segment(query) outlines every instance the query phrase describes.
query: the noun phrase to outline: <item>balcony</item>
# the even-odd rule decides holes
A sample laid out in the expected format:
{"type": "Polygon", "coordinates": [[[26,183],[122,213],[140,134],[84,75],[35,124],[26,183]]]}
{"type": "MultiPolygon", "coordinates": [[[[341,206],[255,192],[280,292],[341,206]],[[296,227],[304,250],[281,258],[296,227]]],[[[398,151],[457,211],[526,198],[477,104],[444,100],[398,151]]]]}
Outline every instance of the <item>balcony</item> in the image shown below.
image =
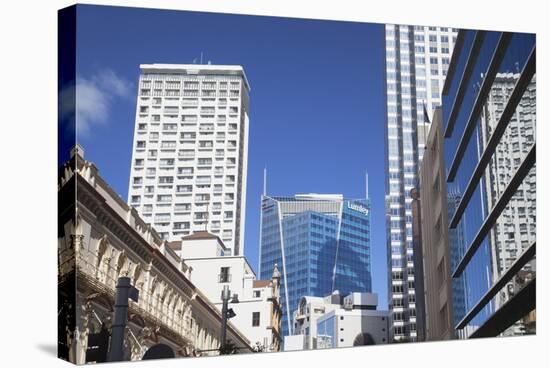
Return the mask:
{"type": "Polygon", "coordinates": [[[194,158],[195,156],[195,152],[180,152],[178,156],[178,157],[183,158],[194,158]]]}
{"type": "MultiPolygon", "coordinates": [[[[143,282],[139,282],[136,286],[139,290],[139,299],[137,303],[130,300],[129,308],[129,312],[141,316],[149,324],[159,326],[176,338],[181,341],[181,344],[191,344],[194,338],[191,328],[191,319],[189,314],[183,314],[178,311],[173,311],[168,308],[167,301],[163,301],[157,293],[153,294],[150,290],[146,290],[143,286],[143,282]]],[[[76,260],[79,281],[86,285],[95,291],[104,294],[108,300],[114,303],[115,287],[119,271],[116,267],[109,265],[105,266],[105,262],[101,262],[96,254],[83,248],[79,257],[68,258],[67,265],[74,265],[76,260]]],[[[60,275],[68,272],[63,271],[60,275]]]]}
{"type": "Polygon", "coordinates": [[[198,101],[185,101],[184,99],[181,106],[184,107],[189,107],[193,108],[198,107],[198,101]]]}

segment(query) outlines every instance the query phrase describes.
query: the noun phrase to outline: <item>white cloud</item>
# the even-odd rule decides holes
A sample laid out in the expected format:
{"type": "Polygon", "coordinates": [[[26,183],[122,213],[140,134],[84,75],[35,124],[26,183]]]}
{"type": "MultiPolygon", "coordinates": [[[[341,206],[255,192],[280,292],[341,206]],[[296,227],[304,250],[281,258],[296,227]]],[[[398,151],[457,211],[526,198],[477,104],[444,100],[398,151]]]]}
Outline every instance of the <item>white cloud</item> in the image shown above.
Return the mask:
{"type": "Polygon", "coordinates": [[[81,76],[77,76],[76,85],[76,121],[78,138],[88,136],[95,126],[109,124],[109,117],[112,106],[118,100],[131,98],[132,94],[132,84],[128,81],[120,77],[113,71],[109,69],[104,69],[99,71],[89,78],[81,76]]]}

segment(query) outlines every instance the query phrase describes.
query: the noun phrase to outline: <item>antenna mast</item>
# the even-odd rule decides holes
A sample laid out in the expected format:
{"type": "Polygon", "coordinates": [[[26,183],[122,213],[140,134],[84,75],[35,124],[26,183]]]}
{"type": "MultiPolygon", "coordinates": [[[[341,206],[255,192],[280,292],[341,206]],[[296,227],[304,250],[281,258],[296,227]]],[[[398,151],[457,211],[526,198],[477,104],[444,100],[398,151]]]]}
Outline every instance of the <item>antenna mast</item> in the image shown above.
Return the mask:
{"type": "Polygon", "coordinates": [[[268,168],[264,167],[264,172],[263,176],[264,174],[263,183],[263,196],[266,196],[266,187],[267,173],[267,169],[268,168]]]}
{"type": "Polygon", "coordinates": [[[365,180],[366,178],[365,187],[365,194],[367,199],[369,198],[369,194],[368,177],[368,171],[366,171],[366,175],[365,180]]]}

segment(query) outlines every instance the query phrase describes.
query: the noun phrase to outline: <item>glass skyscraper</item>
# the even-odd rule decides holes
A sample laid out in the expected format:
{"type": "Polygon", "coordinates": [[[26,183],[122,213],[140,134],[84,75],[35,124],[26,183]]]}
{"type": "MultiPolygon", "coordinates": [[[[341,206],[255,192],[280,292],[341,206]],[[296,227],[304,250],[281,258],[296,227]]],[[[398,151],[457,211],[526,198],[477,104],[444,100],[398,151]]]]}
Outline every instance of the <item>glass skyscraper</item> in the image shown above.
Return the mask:
{"type": "Polygon", "coordinates": [[[371,292],[370,207],[369,199],[346,199],[341,195],[304,194],[291,197],[280,197],[262,196],[259,274],[262,279],[269,277],[275,263],[281,271],[281,303],[283,307],[282,335],[286,336],[292,333],[292,314],[297,309],[300,298],[304,296],[326,296],[337,290],[343,295],[352,292],[371,292]]]}
{"type": "Polygon", "coordinates": [[[443,120],[445,132],[445,158],[448,191],[455,194],[455,200],[450,202],[449,230],[460,234],[463,249],[458,253],[459,257],[451,272],[454,279],[465,284],[465,312],[455,327],[459,334],[469,337],[482,337],[533,333],[536,329],[535,305],[536,285],[536,179],[536,133],[536,47],[534,34],[464,30],[460,32],[443,91],[443,120]]]}
{"type": "Polygon", "coordinates": [[[457,30],[452,28],[399,25],[385,25],[386,63],[386,201],[388,268],[389,272],[388,285],[389,306],[391,313],[393,339],[397,341],[417,341],[417,298],[423,297],[421,292],[416,293],[414,267],[411,196],[411,189],[418,185],[418,169],[423,153],[434,109],[441,104],[441,93],[456,40],[457,30]]]}

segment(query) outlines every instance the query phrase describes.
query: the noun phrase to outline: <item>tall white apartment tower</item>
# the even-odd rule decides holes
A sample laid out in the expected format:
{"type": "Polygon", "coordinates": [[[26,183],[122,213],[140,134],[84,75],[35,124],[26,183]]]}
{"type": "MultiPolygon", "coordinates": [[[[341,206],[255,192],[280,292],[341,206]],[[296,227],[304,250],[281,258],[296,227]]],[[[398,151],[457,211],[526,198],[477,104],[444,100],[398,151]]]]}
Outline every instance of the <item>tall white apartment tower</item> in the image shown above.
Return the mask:
{"type": "MultiPolygon", "coordinates": [[[[501,197],[505,189],[520,166],[522,161],[534,144],[536,137],[536,80],[534,76],[522,96],[500,142],[496,147],[488,166],[487,175],[485,182],[488,208],[493,208],[501,197]]],[[[536,241],[536,169],[531,169],[503,211],[496,221],[490,236],[493,275],[502,275],[527,248],[536,241]]],[[[482,142],[486,147],[504,111],[503,101],[508,101],[521,74],[517,72],[497,73],[486,102],[480,116],[482,142]]],[[[496,307],[499,308],[511,299],[517,291],[512,280],[495,298],[496,307]]],[[[505,331],[503,335],[521,335],[525,333],[522,321],[516,323],[505,331]]],[[[531,273],[535,271],[535,263],[534,259],[521,269],[523,273],[531,273]]]]}
{"type": "Polygon", "coordinates": [[[393,339],[397,341],[415,341],[419,338],[417,320],[417,299],[424,296],[416,293],[417,289],[423,281],[415,282],[412,225],[411,189],[417,186],[419,162],[422,158],[430,124],[425,115],[431,119],[434,109],[441,104],[441,93],[458,30],[446,27],[433,27],[398,25],[385,25],[386,60],[386,202],[389,296],[389,307],[391,314],[393,339]]]}
{"type": "Polygon", "coordinates": [[[219,236],[231,251],[231,256],[244,254],[243,243],[245,211],[249,118],[249,95],[250,88],[242,66],[191,64],[187,65],[159,64],[140,65],[139,89],[137,101],[133,150],[128,196],[128,201],[161,236],[169,241],[180,240],[182,236],[204,230],[219,236]]]}

